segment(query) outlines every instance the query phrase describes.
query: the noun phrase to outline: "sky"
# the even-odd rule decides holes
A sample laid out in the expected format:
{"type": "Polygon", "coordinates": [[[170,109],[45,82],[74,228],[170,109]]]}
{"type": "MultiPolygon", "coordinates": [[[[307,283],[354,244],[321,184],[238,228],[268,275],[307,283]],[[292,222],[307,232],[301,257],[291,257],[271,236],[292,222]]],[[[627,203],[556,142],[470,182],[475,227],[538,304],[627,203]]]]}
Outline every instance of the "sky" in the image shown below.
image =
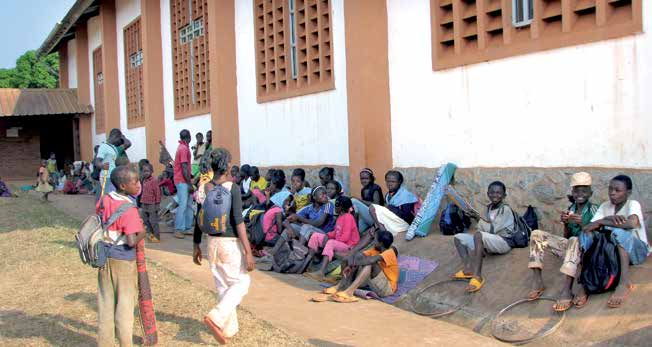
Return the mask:
{"type": "Polygon", "coordinates": [[[0,32],[6,33],[0,37],[0,45],[3,49],[0,52],[0,68],[13,68],[17,59],[26,51],[38,49],[54,27],[56,23],[62,19],[76,0],[0,0],[0,32]]]}

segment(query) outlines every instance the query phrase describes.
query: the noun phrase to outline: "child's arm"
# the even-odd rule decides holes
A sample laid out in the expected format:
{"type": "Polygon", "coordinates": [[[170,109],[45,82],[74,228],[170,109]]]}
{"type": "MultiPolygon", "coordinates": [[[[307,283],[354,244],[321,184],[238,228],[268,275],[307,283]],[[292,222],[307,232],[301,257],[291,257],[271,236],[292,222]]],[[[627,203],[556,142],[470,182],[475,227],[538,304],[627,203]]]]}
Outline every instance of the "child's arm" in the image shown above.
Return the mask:
{"type": "Polygon", "coordinates": [[[612,216],[608,216],[601,219],[595,221],[587,225],[583,229],[583,231],[594,231],[598,229],[603,226],[617,228],[626,229],[634,229],[640,226],[639,218],[635,213],[627,217],[616,215],[612,216]]]}
{"type": "Polygon", "coordinates": [[[275,222],[270,226],[270,230],[265,231],[268,232],[270,232],[273,227],[276,226],[277,226],[277,233],[280,234],[283,229],[283,214],[280,212],[279,212],[275,214],[275,222]]]}
{"type": "Polygon", "coordinates": [[[373,194],[373,203],[377,205],[381,205],[381,201],[382,197],[380,192],[377,189],[373,194]]]}
{"type": "Polygon", "coordinates": [[[319,218],[313,220],[305,218],[299,215],[297,215],[297,219],[302,223],[304,224],[308,224],[313,226],[318,227],[322,226],[325,222],[328,216],[328,214],[327,213],[323,213],[319,218]]]}
{"type": "Polygon", "coordinates": [[[253,271],[255,268],[255,261],[253,258],[251,247],[248,238],[246,228],[244,223],[241,223],[236,226],[238,237],[242,243],[245,253],[247,271],[253,271]]]}
{"type": "Polygon", "coordinates": [[[140,241],[144,239],[146,232],[143,230],[140,231],[132,234],[128,234],[126,237],[127,241],[126,241],[128,246],[132,248],[136,247],[136,246],[140,241]]]}
{"type": "Polygon", "coordinates": [[[352,262],[350,262],[351,267],[352,266],[364,266],[374,264],[378,262],[383,259],[381,255],[371,256],[366,256],[361,252],[357,252],[352,258],[352,262]]]}

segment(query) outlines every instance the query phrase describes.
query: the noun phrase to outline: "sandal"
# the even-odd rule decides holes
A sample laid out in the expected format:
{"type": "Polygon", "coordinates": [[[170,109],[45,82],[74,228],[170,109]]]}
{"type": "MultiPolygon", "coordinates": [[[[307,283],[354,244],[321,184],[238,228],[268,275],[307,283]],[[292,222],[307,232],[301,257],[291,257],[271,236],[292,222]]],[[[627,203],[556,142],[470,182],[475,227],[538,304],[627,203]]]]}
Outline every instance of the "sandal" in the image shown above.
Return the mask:
{"type": "Polygon", "coordinates": [[[482,277],[479,281],[477,278],[472,278],[469,283],[469,288],[467,288],[467,292],[471,293],[479,291],[483,286],[485,282],[485,281],[482,277]]]}
{"type": "Polygon", "coordinates": [[[615,297],[615,293],[610,297],[606,305],[610,308],[617,308],[621,307],[630,294],[634,289],[634,285],[632,284],[628,284],[625,291],[621,297],[619,297],[620,301],[620,303],[615,304],[611,303],[611,299],[615,297]]]}
{"type": "Polygon", "coordinates": [[[556,302],[552,307],[555,312],[564,312],[568,310],[572,305],[573,301],[573,299],[561,299],[556,301],[556,302]]]}
{"type": "Polygon", "coordinates": [[[528,295],[528,301],[533,301],[539,299],[542,295],[546,289],[543,287],[537,290],[531,290],[528,295]]]}
{"type": "Polygon", "coordinates": [[[462,271],[464,270],[460,270],[450,277],[454,278],[452,279],[463,280],[467,280],[472,278],[472,275],[467,275],[462,271]]]}
{"type": "Polygon", "coordinates": [[[332,295],[332,299],[336,302],[341,303],[351,303],[359,301],[357,297],[349,295],[344,292],[337,292],[336,294],[332,295]]]}
{"type": "Polygon", "coordinates": [[[586,294],[582,296],[576,296],[573,300],[573,305],[576,307],[574,308],[580,309],[587,305],[589,301],[589,298],[586,294]]]}
{"type": "Polygon", "coordinates": [[[339,286],[331,286],[333,287],[324,288],[322,292],[325,294],[331,295],[337,293],[338,287],[339,286]]]}
{"type": "Polygon", "coordinates": [[[313,296],[310,300],[310,301],[318,303],[320,302],[324,302],[328,301],[331,297],[331,295],[327,294],[320,294],[313,296]]]}

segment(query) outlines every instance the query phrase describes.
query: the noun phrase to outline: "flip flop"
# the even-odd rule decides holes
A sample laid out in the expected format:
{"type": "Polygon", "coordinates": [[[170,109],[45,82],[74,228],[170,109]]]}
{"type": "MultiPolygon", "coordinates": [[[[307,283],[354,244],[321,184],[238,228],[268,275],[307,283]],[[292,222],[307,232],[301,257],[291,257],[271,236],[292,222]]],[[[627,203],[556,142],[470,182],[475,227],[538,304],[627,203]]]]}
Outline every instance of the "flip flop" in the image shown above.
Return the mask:
{"type": "Polygon", "coordinates": [[[482,277],[479,281],[477,278],[472,278],[469,283],[469,286],[473,287],[471,289],[467,289],[467,292],[471,293],[479,291],[483,286],[485,282],[485,281],[482,277]]]}
{"type": "Polygon", "coordinates": [[[560,298],[553,306],[553,310],[557,312],[565,312],[573,306],[573,299],[565,299],[561,300],[560,298]]]}
{"type": "Polygon", "coordinates": [[[528,295],[528,301],[533,301],[539,299],[544,292],[545,291],[545,287],[544,287],[537,290],[532,290],[528,295]]]}
{"type": "Polygon", "coordinates": [[[224,345],[228,342],[228,340],[225,336],[222,330],[207,316],[205,316],[203,320],[204,324],[208,327],[212,334],[219,344],[224,345]]]}
{"type": "MultiPolygon", "coordinates": [[[[608,307],[611,308],[617,308],[621,307],[628,297],[630,293],[634,290],[634,286],[633,284],[629,284],[628,286],[627,284],[626,290],[622,296],[619,304],[613,304],[609,303],[609,302],[611,299],[611,297],[610,298],[607,304],[608,307]]],[[[611,296],[612,297],[615,295],[615,294],[611,296]]]]}
{"type": "Polygon", "coordinates": [[[324,288],[322,292],[324,294],[332,295],[333,294],[337,293],[338,287],[339,286],[331,286],[333,287],[324,288]]]}
{"type": "Polygon", "coordinates": [[[580,309],[587,305],[589,301],[589,298],[586,294],[582,296],[576,296],[573,300],[573,305],[576,307],[574,308],[580,309]]]}
{"type": "Polygon", "coordinates": [[[450,277],[454,278],[452,279],[462,280],[472,279],[472,275],[468,275],[464,274],[463,270],[460,270],[450,277]]]}
{"type": "Polygon", "coordinates": [[[359,301],[358,297],[352,296],[351,296],[343,292],[339,292],[331,296],[331,298],[336,302],[341,303],[351,303],[359,301]]]}
{"type": "Polygon", "coordinates": [[[327,294],[320,294],[313,296],[310,300],[310,301],[318,303],[320,302],[324,302],[328,301],[331,297],[331,295],[327,294]]]}

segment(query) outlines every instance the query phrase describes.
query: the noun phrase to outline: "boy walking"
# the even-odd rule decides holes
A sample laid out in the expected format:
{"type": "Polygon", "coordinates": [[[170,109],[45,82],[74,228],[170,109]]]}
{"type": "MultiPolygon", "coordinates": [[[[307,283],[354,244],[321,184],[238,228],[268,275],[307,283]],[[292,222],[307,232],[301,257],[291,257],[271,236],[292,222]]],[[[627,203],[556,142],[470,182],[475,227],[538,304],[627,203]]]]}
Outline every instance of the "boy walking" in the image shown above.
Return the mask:
{"type": "MultiPolygon", "coordinates": [[[[115,337],[116,333],[121,347],[132,345],[134,309],[137,292],[136,246],[145,236],[142,223],[136,207],[132,206],[117,219],[112,225],[108,226],[105,238],[109,238],[114,245],[110,249],[107,262],[104,267],[98,270],[98,346],[115,346],[115,337]]],[[[137,172],[129,166],[122,166],[113,170],[111,174],[111,181],[117,190],[102,197],[95,209],[105,223],[123,204],[133,204],[129,196],[137,194],[141,187],[137,172]]]]}
{"type": "Polygon", "coordinates": [[[141,217],[147,229],[148,235],[148,240],[153,243],[160,243],[159,217],[158,213],[161,200],[161,190],[158,178],[152,175],[153,171],[153,167],[150,163],[143,164],[142,173],[143,178],[142,189],[142,193],[140,197],[141,207],[141,217]]]}

